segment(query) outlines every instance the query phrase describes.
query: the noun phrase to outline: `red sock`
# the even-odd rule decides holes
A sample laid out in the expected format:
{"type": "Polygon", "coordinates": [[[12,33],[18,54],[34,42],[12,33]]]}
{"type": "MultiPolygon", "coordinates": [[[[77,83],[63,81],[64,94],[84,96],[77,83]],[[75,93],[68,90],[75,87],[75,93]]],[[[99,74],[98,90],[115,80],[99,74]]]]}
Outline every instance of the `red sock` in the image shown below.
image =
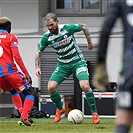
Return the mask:
{"type": "Polygon", "coordinates": [[[22,112],[22,101],[20,96],[19,95],[16,95],[12,96],[12,101],[20,113],[22,112]]]}
{"type": "Polygon", "coordinates": [[[34,101],[30,99],[26,98],[24,102],[23,109],[23,111],[21,115],[21,119],[26,119],[28,117],[31,110],[34,104],[34,101]]]}

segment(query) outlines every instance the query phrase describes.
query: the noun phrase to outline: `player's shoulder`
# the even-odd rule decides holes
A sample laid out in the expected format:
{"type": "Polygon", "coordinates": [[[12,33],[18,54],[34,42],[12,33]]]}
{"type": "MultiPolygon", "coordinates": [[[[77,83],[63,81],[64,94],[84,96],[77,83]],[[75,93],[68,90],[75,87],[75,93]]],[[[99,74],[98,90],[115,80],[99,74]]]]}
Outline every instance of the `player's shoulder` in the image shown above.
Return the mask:
{"type": "Polygon", "coordinates": [[[10,40],[18,40],[18,39],[16,35],[12,33],[8,33],[7,36],[7,38],[10,38],[10,40]]]}
{"type": "Polygon", "coordinates": [[[48,29],[43,35],[42,38],[43,41],[46,40],[44,41],[48,40],[49,37],[53,36],[48,29]]]}
{"type": "Polygon", "coordinates": [[[9,34],[12,39],[18,40],[18,37],[14,34],[9,34]]]}
{"type": "Polygon", "coordinates": [[[48,30],[43,34],[42,38],[49,38],[47,37],[51,36],[51,34],[49,30],[48,30]]]}
{"type": "Polygon", "coordinates": [[[64,24],[64,26],[78,26],[80,24],[70,23],[66,23],[68,24],[64,24]]]}
{"type": "Polygon", "coordinates": [[[16,38],[18,37],[14,34],[9,34],[12,36],[16,38]]]}
{"type": "Polygon", "coordinates": [[[67,28],[65,29],[70,28],[71,29],[72,28],[81,26],[80,25],[80,24],[68,23],[66,24],[64,24],[63,28],[67,28]]]}
{"type": "Polygon", "coordinates": [[[58,27],[59,25],[59,29],[64,28],[64,26],[68,25],[66,24],[59,24],[58,27]]]}

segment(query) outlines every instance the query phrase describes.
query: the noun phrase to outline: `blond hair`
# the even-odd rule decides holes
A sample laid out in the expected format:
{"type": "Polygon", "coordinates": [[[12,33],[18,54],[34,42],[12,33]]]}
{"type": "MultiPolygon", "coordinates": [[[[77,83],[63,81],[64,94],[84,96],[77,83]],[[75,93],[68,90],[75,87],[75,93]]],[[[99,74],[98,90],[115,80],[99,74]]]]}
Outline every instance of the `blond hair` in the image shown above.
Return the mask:
{"type": "Polygon", "coordinates": [[[0,24],[3,24],[9,22],[11,23],[10,19],[6,17],[0,17],[0,24]]]}

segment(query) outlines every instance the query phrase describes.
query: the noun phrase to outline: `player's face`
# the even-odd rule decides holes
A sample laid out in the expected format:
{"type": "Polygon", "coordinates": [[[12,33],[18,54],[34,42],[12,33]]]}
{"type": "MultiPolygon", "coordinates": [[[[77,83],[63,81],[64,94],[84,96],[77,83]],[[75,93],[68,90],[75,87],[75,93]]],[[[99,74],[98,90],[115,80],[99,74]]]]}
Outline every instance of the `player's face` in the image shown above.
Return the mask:
{"type": "Polygon", "coordinates": [[[55,34],[57,35],[58,33],[58,20],[54,21],[53,19],[48,20],[50,21],[45,21],[47,27],[50,32],[50,33],[55,34]]]}

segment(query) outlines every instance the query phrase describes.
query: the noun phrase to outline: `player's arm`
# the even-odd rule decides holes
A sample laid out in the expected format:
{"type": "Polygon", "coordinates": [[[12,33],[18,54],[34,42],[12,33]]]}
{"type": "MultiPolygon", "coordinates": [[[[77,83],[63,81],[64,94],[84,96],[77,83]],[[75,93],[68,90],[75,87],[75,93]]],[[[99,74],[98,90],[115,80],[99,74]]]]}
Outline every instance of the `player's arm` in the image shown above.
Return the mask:
{"type": "Polygon", "coordinates": [[[41,55],[42,52],[39,50],[37,50],[35,57],[35,66],[36,74],[38,77],[41,76],[41,71],[39,67],[41,55]]]}
{"type": "Polygon", "coordinates": [[[80,24],[82,28],[83,31],[88,43],[88,46],[87,46],[89,50],[91,50],[95,47],[94,46],[91,39],[88,27],[86,27],[88,26],[84,24],[80,24]]]}
{"type": "Polygon", "coordinates": [[[120,7],[121,3],[120,5],[121,2],[112,2],[111,6],[109,8],[107,13],[105,17],[105,20],[102,27],[101,31],[100,38],[98,46],[99,46],[98,53],[98,63],[104,63],[107,56],[107,50],[109,37],[113,27],[115,23],[117,18],[120,16],[121,16],[121,5],[120,7]]]}
{"type": "Polygon", "coordinates": [[[35,56],[35,71],[37,72],[35,72],[38,77],[42,76],[41,75],[41,70],[39,66],[42,52],[43,52],[48,45],[49,45],[47,36],[44,35],[41,40],[41,41],[38,45],[38,49],[35,56]]]}
{"type": "Polygon", "coordinates": [[[21,56],[20,54],[17,46],[12,47],[11,49],[13,56],[14,59],[22,71],[24,73],[28,83],[31,84],[32,84],[32,80],[31,77],[28,72],[25,66],[21,56]]]}
{"type": "Polygon", "coordinates": [[[107,87],[109,84],[108,80],[108,76],[106,68],[106,64],[107,52],[108,42],[109,36],[116,20],[119,16],[121,14],[120,11],[121,8],[119,8],[121,4],[117,2],[114,2],[110,7],[106,15],[105,20],[103,24],[103,25],[100,36],[98,53],[98,64],[95,71],[93,79],[93,86],[99,90],[100,91],[106,91],[107,87]]]}

